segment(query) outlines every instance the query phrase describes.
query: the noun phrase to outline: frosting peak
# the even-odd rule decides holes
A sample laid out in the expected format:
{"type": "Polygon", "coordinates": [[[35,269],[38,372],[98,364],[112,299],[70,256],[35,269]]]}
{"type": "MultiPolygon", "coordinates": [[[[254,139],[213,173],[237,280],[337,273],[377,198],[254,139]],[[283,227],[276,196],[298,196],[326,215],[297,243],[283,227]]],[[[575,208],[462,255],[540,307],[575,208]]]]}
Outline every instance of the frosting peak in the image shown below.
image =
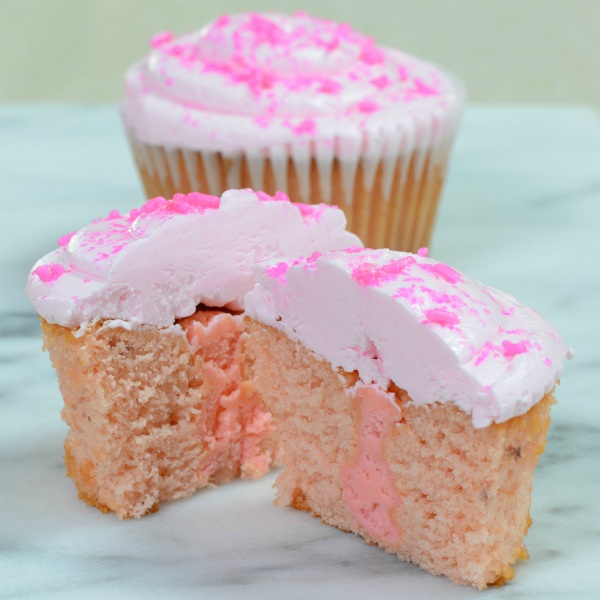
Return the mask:
{"type": "Polygon", "coordinates": [[[280,15],[252,13],[221,17],[201,30],[198,43],[199,55],[207,64],[222,67],[231,65],[238,73],[254,71],[262,74],[267,87],[278,78],[288,82],[304,78],[317,78],[336,73],[362,60],[369,64],[383,61],[383,53],[377,49],[373,40],[352,30],[349,26],[331,21],[313,18],[298,11],[292,18],[280,15]]]}

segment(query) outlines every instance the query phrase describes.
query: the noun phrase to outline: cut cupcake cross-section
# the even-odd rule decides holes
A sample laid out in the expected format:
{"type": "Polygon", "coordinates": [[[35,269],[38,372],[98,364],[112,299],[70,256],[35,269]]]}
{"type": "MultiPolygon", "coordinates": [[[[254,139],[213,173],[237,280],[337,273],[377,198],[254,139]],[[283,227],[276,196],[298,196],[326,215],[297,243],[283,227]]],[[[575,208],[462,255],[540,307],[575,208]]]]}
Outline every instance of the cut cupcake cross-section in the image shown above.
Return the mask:
{"type": "Polygon", "coordinates": [[[248,370],[279,431],[284,469],[276,481],[278,503],[313,512],[326,523],[353,532],[432,573],[446,575],[455,582],[480,587],[501,584],[513,577],[512,564],[528,557],[522,541],[531,522],[529,512],[534,467],[544,447],[555,386],[568,353],[557,330],[535,311],[518,303],[512,296],[481,284],[441,262],[427,258],[425,248],[416,255],[357,247],[289,261],[265,261],[256,267],[258,285],[246,296],[248,370]]]}
{"type": "Polygon", "coordinates": [[[357,237],[345,231],[345,217],[337,207],[292,204],[283,193],[272,197],[246,189],[227,192],[220,198],[197,193],[177,194],[171,201],[158,197],[125,215],[112,210],[109,216],[59,240],[59,247],[36,263],[30,274],[26,292],[41,317],[44,344],[56,369],[64,402],[62,416],[70,428],[65,444],[65,463],[82,499],[104,511],[115,511],[119,517],[139,517],[158,508],[159,502],[187,496],[206,485],[228,481],[238,475],[252,479],[264,475],[277,457],[277,441],[271,417],[251,383],[243,377],[244,297],[254,284],[253,267],[260,260],[281,255],[302,256],[360,243],[357,237]]]}

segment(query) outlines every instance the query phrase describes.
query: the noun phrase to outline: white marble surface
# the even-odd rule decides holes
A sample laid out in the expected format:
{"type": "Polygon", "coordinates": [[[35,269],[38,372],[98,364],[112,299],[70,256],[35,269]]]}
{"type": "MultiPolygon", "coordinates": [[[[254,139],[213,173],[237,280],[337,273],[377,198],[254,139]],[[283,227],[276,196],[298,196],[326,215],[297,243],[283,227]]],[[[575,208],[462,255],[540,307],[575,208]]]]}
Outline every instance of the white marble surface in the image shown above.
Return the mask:
{"type": "Polygon", "coordinates": [[[62,444],[66,430],[60,419],[61,398],[48,358],[42,353],[37,320],[22,291],[26,275],[34,260],[53,247],[58,237],[115,208],[126,210],[142,198],[114,106],[32,106],[0,108],[0,275],[0,598],[38,599],[179,598],[379,598],[387,594],[399,598],[473,598],[481,594],[491,598],[598,599],[600,595],[600,408],[598,401],[600,358],[600,126],[597,113],[585,108],[470,107],[460,134],[431,254],[517,297],[555,321],[577,354],[565,370],[547,446],[536,473],[532,509],[533,525],[526,540],[532,559],[517,567],[517,579],[502,588],[482,592],[457,586],[399,561],[353,536],[322,525],[308,515],[271,505],[273,475],[260,482],[239,482],[168,505],[140,521],[121,522],[79,502],[62,464],[62,444]]]}

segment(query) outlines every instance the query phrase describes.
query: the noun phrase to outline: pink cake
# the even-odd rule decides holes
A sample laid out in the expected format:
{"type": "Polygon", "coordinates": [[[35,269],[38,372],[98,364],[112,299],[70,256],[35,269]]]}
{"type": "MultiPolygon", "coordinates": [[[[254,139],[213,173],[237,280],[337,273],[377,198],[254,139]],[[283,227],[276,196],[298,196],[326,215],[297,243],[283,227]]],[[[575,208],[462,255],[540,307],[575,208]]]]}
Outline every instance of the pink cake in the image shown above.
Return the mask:
{"type": "Polygon", "coordinates": [[[265,261],[256,267],[258,285],[246,296],[248,378],[252,378],[277,427],[285,468],[276,481],[278,504],[312,512],[326,523],[353,533],[432,573],[446,575],[455,582],[480,587],[502,584],[514,576],[512,564],[528,557],[522,541],[531,523],[529,512],[534,467],[544,447],[554,387],[568,353],[557,330],[535,311],[518,303],[512,296],[484,285],[442,263],[427,258],[425,248],[416,255],[389,251],[350,248],[304,259],[265,261]]]}
{"type": "Polygon", "coordinates": [[[206,485],[223,483],[235,477],[258,478],[277,460],[277,441],[270,414],[250,380],[244,377],[244,295],[254,286],[253,265],[263,259],[278,256],[301,256],[360,243],[354,235],[345,231],[345,217],[339,209],[329,206],[291,204],[285,195],[269,196],[249,190],[229,191],[220,198],[197,193],[178,194],[171,200],[157,197],[125,215],[112,211],[109,216],[59,240],[59,247],[36,263],[28,279],[27,294],[41,317],[44,344],[56,369],[64,401],[63,418],[70,428],[65,444],[66,467],[84,501],[122,517],[138,517],[158,509],[159,502],[187,496],[206,485]]]}

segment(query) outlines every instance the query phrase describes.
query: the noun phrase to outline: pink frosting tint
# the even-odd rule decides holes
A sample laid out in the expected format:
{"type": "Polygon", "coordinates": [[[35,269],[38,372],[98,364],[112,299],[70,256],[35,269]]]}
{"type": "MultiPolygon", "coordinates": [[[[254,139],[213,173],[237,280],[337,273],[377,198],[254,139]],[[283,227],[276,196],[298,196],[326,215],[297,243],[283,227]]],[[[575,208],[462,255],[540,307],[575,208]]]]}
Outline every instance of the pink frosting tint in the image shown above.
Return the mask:
{"type": "Polygon", "coordinates": [[[358,428],[358,446],[356,456],[342,471],[343,488],[342,496],[348,508],[363,529],[375,538],[396,545],[401,534],[401,530],[393,518],[392,510],[402,507],[402,501],[395,488],[392,475],[384,457],[384,443],[395,422],[400,420],[400,409],[395,403],[393,395],[384,393],[373,386],[357,386],[355,396],[358,405],[360,417],[358,428]]]}

